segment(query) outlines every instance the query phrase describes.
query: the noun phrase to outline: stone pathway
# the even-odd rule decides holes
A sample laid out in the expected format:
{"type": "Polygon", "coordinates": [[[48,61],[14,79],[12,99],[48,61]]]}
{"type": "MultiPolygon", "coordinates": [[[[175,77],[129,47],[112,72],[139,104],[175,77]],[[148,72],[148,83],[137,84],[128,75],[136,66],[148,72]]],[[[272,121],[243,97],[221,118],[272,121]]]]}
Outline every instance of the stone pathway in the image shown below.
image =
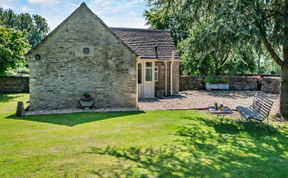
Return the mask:
{"type": "MultiPolygon", "coordinates": [[[[230,107],[231,109],[235,109],[237,105],[249,106],[252,102],[255,95],[258,91],[208,91],[204,90],[202,91],[196,90],[194,91],[184,91],[179,93],[181,95],[168,97],[160,99],[147,99],[139,101],[138,105],[140,110],[156,110],[179,109],[206,109],[210,106],[213,106],[216,101],[219,104],[223,104],[230,107]]],[[[275,114],[278,112],[279,104],[279,95],[271,94],[265,94],[268,98],[274,101],[273,107],[270,114],[275,114]]]]}

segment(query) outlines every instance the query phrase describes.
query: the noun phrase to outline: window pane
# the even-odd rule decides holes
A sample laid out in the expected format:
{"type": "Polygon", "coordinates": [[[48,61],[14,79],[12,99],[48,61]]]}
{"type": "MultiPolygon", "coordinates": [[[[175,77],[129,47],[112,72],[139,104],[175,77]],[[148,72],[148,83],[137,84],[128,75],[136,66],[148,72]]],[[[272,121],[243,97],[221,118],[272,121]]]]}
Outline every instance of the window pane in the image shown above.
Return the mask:
{"type": "Polygon", "coordinates": [[[146,68],[151,67],[152,67],[152,62],[146,62],[146,68]]]}
{"type": "Polygon", "coordinates": [[[146,78],[145,76],[146,80],[147,81],[152,81],[152,68],[146,68],[146,78]]]}
{"type": "Polygon", "coordinates": [[[155,73],[154,71],[155,77],[155,81],[158,81],[158,66],[155,67],[155,73]]]}
{"type": "Polygon", "coordinates": [[[138,65],[138,84],[141,84],[142,82],[142,66],[140,62],[138,65]]]}

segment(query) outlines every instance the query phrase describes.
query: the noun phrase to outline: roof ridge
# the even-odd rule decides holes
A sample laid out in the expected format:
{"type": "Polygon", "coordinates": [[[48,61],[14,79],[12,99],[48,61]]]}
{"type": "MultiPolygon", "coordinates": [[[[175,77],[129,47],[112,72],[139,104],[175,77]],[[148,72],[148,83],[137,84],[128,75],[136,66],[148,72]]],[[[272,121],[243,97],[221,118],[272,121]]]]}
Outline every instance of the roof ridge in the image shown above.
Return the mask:
{"type": "Polygon", "coordinates": [[[108,27],[113,30],[117,30],[121,31],[119,30],[126,31],[144,31],[159,32],[169,32],[170,34],[170,30],[160,29],[156,29],[142,28],[138,28],[122,27],[108,27]]]}

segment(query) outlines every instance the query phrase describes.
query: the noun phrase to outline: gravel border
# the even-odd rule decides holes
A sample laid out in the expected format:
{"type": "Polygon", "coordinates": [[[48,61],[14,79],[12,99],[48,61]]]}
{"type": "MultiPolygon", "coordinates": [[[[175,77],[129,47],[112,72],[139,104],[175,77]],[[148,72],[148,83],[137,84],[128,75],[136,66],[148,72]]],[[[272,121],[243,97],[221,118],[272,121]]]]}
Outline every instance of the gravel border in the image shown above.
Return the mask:
{"type": "MultiPolygon", "coordinates": [[[[209,106],[214,105],[215,102],[225,104],[223,105],[229,106],[234,111],[237,105],[248,106],[252,103],[255,94],[260,91],[217,91],[195,90],[189,90],[178,93],[180,95],[166,97],[162,98],[149,99],[139,100],[137,108],[130,107],[114,108],[102,108],[86,110],[80,109],[65,109],[51,110],[31,111],[25,112],[25,116],[33,115],[56,114],[72,113],[91,112],[125,112],[138,111],[161,110],[189,110],[187,109],[196,110],[203,110],[208,109],[209,106]]],[[[279,95],[271,94],[265,94],[268,98],[274,101],[273,108],[272,106],[271,114],[275,115],[279,109],[279,95]]]]}
{"type": "Polygon", "coordinates": [[[47,110],[29,111],[25,112],[24,116],[39,115],[57,114],[61,114],[78,113],[83,113],[96,112],[94,113],[101,112],[126,112],[141,111],[137,108],[129,107],[131,108],[108,108],[90,109],[87,110],[83,109],[65,109],[51,110],[47,110]]]}

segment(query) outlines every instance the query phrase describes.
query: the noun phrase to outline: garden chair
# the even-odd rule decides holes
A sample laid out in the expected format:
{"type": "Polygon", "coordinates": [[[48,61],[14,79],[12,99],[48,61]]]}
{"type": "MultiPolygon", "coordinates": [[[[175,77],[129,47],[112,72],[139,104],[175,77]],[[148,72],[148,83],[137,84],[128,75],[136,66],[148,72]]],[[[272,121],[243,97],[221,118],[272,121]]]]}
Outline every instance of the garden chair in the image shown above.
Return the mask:
{"type": "Polygon", "coordinates": [[[257,93],[254,98],[253,101],[252,105],[248,107],[238,106],[236,108],[240,114],[242,118],[243,118],[246,120],[252,120],[252,119],[257,121],[262,122],[266,119],[268,125],[268,117],[272,107],[273,103],[274,102],[270,100],[266,98],[265,98],[263,94],[257,93]]]}

